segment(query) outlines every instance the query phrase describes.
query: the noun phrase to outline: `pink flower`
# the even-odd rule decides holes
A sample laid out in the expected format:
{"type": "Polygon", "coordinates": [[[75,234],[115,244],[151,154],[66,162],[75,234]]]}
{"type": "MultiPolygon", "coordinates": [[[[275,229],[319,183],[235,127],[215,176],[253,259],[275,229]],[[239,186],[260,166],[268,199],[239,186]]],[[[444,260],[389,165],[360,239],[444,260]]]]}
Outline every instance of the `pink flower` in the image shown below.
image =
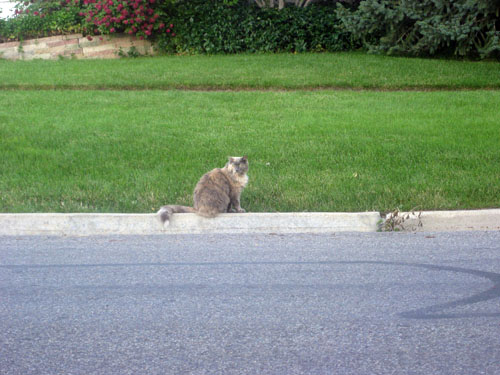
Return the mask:
{"type": "Polygon", "coordinates": [[[87,38],[90,42],[91,41],[94,39],[89,35],[88,34],[87,38]]]}
{"type": "Polygon", "coordinates": [[[171,31],[168,27],[166,30],[167,33],[170,33],[171,31]]]}
{"type": "Polygon", "coordinates": [[[38,10],[37,12],[36,10],[33,14],[36,16],[39,14],[38,10]]]}
{"type": "Polygon", "coordinates": [[[171,36],[173,37],[177,34],[174,33],[172,33],[171,36]]]}
{"type": "Polygon", "coordinates": [[[170,24],[170,28],[173,28],[175,26],[172,24],[170,24]]]}
{"type": "Polygon", "coordinates": [[[110,32],[113,33],[115,32],[115,28],[113,26],[111,29],[110,27],[110,32]]]}
{"type": "Polygon", "coordinates": [[[165,26],[164,22],[163,24],[162,22],[159,26],[159,29],[163,29],[165,26]]]}

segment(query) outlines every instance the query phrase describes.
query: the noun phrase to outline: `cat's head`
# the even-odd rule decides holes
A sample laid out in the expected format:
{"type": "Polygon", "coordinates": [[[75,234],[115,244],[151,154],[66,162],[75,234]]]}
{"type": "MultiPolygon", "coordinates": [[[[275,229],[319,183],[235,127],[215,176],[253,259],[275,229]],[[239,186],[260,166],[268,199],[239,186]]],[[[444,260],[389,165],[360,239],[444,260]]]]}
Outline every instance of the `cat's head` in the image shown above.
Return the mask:
{"type": "Polygon", "coordinates": [[[229,159],[227,165],[228,169],[233,172],[242,175],[247,173],[249,166],[247,155],[242,157],[229,157],[229,159]]]}

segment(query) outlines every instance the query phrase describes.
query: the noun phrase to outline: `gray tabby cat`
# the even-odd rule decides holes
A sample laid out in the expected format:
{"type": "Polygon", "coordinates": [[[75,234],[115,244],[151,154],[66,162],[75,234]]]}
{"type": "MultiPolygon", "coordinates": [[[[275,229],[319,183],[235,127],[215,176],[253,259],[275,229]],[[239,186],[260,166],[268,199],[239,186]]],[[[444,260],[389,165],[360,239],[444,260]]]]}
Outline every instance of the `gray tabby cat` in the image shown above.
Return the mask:
{"type": "Polygon", "coordinates": [[[195,213],[201,216],[208,217],[215,217],[218,213],[231,212],[231,206],[237,212],[241,213],[246,211],[240,205],[240,200],[241,192],[248,182],[248,177],[247,173],[249,166],[247,156],[241,157],[230,157],[228,163],[222,168],[216,168],[202,176],[195,188],[194,193],[194,207],[190,207],[177,205],[168,205],[161,207],[158,213],[164,226],[168,226],[171,215],[175,213],[195,213]]]}

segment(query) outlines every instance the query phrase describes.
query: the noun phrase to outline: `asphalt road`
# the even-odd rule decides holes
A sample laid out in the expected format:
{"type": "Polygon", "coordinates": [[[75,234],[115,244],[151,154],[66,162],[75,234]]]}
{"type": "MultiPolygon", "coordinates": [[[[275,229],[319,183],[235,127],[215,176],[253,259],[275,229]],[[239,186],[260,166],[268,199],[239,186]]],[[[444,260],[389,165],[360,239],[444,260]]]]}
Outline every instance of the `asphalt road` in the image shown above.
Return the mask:
{"type": "Polygon", "coordinates": [[[183,235],[143,237],[96,237],[90,238],[0,237],[0,374],[287,374],[426,374],[500,374],[500,232],[451,233],[347,233],[331,235],[183,235]]]}

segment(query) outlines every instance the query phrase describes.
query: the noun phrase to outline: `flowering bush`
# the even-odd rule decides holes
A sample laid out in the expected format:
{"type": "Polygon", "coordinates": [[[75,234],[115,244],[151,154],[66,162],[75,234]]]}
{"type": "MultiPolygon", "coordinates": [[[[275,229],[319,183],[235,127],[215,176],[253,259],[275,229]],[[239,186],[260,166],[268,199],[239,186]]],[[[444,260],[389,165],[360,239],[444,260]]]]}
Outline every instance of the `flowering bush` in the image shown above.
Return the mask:
{"type": "Polygon", "coordinates": [[[0,23],[0,42],[18,39],[19,40],[30,38],[77,32],[82,32],[91,40],[94,35],[105,34],[124,33],[137,36],[143,39],[161,36],[170,40],[175,34],[173,22],[169,22],[166,9],[173,0],[26,0],[18,2],[14,17],[0,23]]]}
{"type": "Polygon", "coordinates": [[[125,33],[131,35],[138,35],[141,39],[153,37],[160,33],[175,36],[174,25],[165,21],[166,15],[158,4],[157,0],[82,0],[82,10],[80,14],[84,19],[83,25],[85,33],[91,34],[102,34],[125,33]]]}

